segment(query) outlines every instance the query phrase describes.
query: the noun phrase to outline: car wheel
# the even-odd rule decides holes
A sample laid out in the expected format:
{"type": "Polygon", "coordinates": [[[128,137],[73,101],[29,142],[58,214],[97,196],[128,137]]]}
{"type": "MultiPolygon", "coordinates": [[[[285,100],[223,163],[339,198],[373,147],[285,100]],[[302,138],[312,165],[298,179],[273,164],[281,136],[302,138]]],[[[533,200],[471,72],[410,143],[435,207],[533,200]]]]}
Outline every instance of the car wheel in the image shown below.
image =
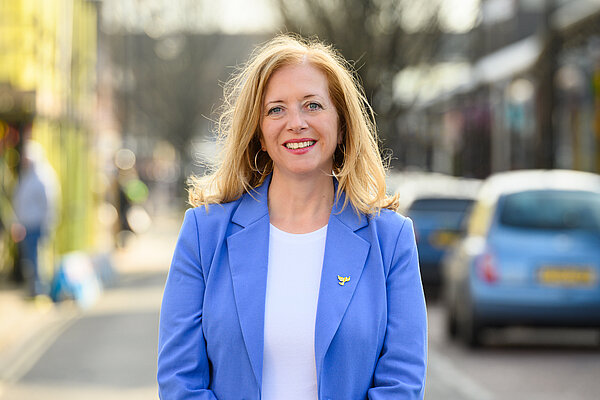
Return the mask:
{"type": "Polygon", "coordinates": [[[483,327],[481,323],[477,318],[475,314],[470,300],[464,299],[458,309],[460,313],[457,319],[457,334],[459,338],[464,344],[470,348],[475,348],[481,346],[481,332],[483,327]]]}
{"type": "Polygon", "coordinates": [[[482,328],[477,320],[474,315],[472,311],[469,311],[464,314],[469,314],[460,323],[458,327],[458,334],[462,342],[470,348],[476,348],[481,346],[481,332],[482,328]]]}
{"type": "Polygon", "coordinates": [[[446,317],[446,332],[448,337],[452,339],[456,339],[457,337],[458,330],[457,326],[456,307],[454,306],[449,306],[446,317]]]}

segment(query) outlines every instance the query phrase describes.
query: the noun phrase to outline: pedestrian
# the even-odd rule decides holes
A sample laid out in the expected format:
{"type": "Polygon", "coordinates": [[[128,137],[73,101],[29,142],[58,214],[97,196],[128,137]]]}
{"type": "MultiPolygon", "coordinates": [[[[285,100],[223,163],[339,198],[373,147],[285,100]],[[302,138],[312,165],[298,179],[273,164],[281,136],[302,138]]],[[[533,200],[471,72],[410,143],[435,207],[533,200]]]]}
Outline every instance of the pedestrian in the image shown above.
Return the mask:
{"type": "Polygon", "coordinates": [[[212,174],[193,181],[189,198],[194,207],[186,212],[164,292],[159,329],[158,378],[161,399],[277,400],[320,399],[423,399],[426,364],[426,312],[412,222],[396,213],[398,198],[386,196],[384,164],[380,156],[372,112],[361,89],[346,62],[329,46],[290,35],[279,35],[255,52],[245,67],[226,86],[226,107],[219,121],[219,133],[224,138],[222,158],[212,174]]]}
{"type": "Polygon", "coordinates": [[[25,142],[20,173],[14,190],[13,201],[13,207],[16,219],[13,224],[12,231],[20,233],[13,235],[18,241],[21,269],[28,288],[28,294],[33,297],[48,293],[40,276],[39,246],[49,237],[56,225],[58,213],[60,194],[60,188],[56,174],[46,157],[43,149],[40,144],[34,141],[29,140],[25,142]]]}

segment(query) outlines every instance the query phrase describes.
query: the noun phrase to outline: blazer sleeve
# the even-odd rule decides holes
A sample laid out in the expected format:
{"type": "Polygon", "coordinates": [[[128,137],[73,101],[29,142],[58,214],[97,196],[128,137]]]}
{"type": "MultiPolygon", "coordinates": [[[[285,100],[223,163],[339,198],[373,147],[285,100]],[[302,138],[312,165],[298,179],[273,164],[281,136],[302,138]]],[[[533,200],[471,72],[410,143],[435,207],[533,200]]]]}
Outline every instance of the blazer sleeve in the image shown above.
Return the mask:
{"type": "Polygon", "coordinates": [[[414,234],[412,221],[407,218],[403,224],[397,239],[388,276],[386,282],[388,311],[386,332],[382,350],[374,374],[374,387],[368,391],[368,399],[372,400],[391,399],[423,399],[425,382],[427,353],[427,323],[425,302],[419,270],[417,249],[414,234]]]}
{"type": "Polygon", "coordinates": [[[194,213],[191,209],[186,212],[175,249],[164,292],[160,316],[159,331],[158,365],[157,376],[159,387],[159,397],[164,400],[182,400],[186,399],[203,400],[216,400],[215,394],[208,389],[210,381],[210,369],[202,327],[205,281],[200,256],[198,223],[194,213]]]}

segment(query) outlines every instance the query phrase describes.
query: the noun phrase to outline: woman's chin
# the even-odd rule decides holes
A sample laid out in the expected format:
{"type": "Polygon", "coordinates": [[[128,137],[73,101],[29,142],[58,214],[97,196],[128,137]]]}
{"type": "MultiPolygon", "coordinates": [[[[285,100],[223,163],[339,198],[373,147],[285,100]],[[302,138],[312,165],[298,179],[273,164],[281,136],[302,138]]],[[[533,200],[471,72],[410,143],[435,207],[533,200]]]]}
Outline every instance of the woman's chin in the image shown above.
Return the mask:
{"type": "Polygon", "coordinates": [[[313,166],[294,166],[288,168],[279,170],[275,169],[274,175],[279,175],[286,176],[292,178],[303,179],[314,178],[324,176],[330,176],[332,168],[330,166],[329,168],[325,167],[324,168],[313,166]]]}

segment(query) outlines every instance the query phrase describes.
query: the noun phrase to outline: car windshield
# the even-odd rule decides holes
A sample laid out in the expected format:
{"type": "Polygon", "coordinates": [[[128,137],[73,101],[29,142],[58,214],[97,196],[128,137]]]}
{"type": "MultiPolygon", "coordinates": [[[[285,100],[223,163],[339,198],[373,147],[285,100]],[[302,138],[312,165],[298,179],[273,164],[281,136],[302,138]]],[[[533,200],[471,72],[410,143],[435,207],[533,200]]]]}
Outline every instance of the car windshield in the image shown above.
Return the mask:
{"type": "Polygon", "coordinates": [[[500,223],[504,225],[523,228],[568,230],[579,229],[591,230],[600,232],[600,195],[592,192],[576,191],[530,191],[517,193],[506,196],[501,210],[500,223]]]}
{"type": "Polygon", "coordinates": [[[474,200],[468,199],[446,198],[423,198],[415,200],[409,208],[409,212],[418,211],[450,212],[457,212],[464,213],[468,211],[474,200]]]}

